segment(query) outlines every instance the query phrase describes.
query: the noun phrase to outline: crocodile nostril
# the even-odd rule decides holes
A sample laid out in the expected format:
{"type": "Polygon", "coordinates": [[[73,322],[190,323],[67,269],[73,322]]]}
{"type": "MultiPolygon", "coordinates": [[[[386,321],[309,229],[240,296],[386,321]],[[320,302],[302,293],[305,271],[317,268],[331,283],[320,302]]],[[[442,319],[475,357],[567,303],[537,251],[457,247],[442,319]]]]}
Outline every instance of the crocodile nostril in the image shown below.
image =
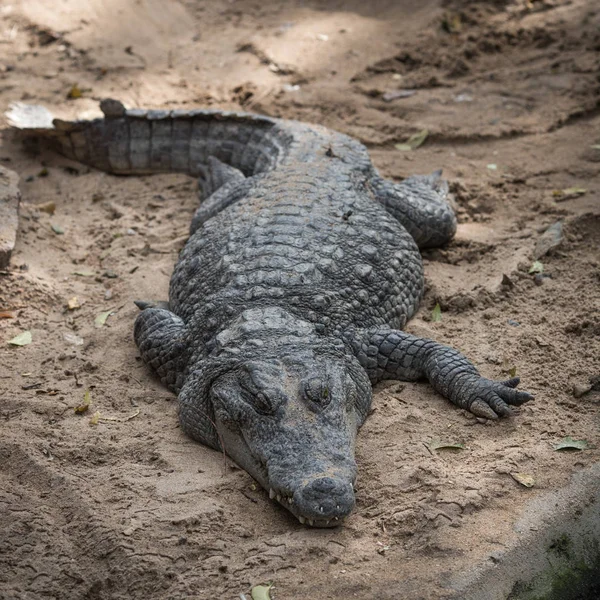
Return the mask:
{"type": "Polygon", "coordinates": [[[323,518],[328,519],[338,517],[343,517],[350,513],[355,503],[354,495],[351,483],[344,479],[338,479],[330,477],[320,477],[308,482],[300,492],[297,503],[298,508],[306,518],[323,518]]]}
{"type": "Polygon", "coordinates": [[[339,484],[333,478],[327,477],[316,479],[314,480],[308,485],[316,492],[327,494],[333,492],[339,484]]]}

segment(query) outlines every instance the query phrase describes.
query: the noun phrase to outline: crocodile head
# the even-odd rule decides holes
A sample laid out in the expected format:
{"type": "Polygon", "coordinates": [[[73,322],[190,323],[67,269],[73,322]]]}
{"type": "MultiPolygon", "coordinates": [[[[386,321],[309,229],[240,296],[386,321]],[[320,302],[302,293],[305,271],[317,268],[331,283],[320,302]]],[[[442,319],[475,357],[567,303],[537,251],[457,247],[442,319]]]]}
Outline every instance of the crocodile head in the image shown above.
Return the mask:
{"type": "Polygon", "coordinates": [[[213,381],[210,392],[215,424],[221,446],[232,459],[249,473],[268,491],[270,496],[291,512],[303,523],[319,527],[335,526],[352,511],[355,503],[353,486],[356,478],[356,466],[354,458],[354,444],[357,430],[364,418],[365,402],[370,402],[370,386],[362,370],[351,358],[343,355],[324,355],[313,349],[296,347],[285,354],[239,362],[236,366],[213,381]]]}

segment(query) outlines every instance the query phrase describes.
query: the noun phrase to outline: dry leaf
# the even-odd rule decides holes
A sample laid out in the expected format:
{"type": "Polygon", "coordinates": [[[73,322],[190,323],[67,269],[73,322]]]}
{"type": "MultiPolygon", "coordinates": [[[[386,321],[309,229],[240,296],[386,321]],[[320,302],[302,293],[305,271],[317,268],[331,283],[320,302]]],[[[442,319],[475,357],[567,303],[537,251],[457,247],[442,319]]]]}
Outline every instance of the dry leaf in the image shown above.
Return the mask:
{"type": "Polygon", "coordinates": [[[7,319],[15,318],[17,316],[16,315],[13,311],[5,310],[0,310],[0,319],[6,318],[7,319]]]}
{"type": "Polygon", "coordinates": [[[101,412],[97,411],[91,416],[89,423],[90,427],[92,425],[97,425],[99,421],[100,417],[100,413],[101,412]]]}
{"type": "Polygon", "coordinates": [[[84,396],[83,402],[79,405],[75,407],[74,408],[75,413],[78,414],[82,414],[88,411],[91,403],[91,398],[90,391],[86,389],[84,396]]]}
{"type": "Polygon", "coordinates": [[[55,213],[56,207],[55,203],[52,201],[50,201],[45,203],[34,205],[34,206],[38,211],[48,213],[46,214],[52,215],[55,213]]]}
{"type": "Polygon", "coordinates": [[[270,589],[274,586],[271,584],[267,584],[265,585],[257,585],[252,588],[251,593],[252,600],[271,600],[270,589]]]}
{"type": "Polygon", "coordinates": [[[544,268],[543,264],[539,261],[535,261],[530,268],[528,272],[529,274],[542,273],[543,273],[544,269],[544,268]]]}
{"type": "Polygon", "coordinates": [[[576,440],[569,436],[567,436],[561,440],[562,441],[553,448],[557,451],[564,451],[566,450],[579,451],[587,449],[589,447],[589,443],[585,440],[576,440]]]}
{"type": "Polygon", "coordinates": [[[423,145],[429,134],[429,130],[425,129],[411,136],[405,143],[397,144],[395,146],[396,149],[402,151],[411,151],[416,149],[423,145]]]}
{"type": "Polygon", "coordinates": [[[114,311],[110,310],[101,313],[97,315],[94,321],[94,324],[96,328],[100,328],[100,327],[104,326],[108,318],[113,312],[114,311]]]}
{"type": "Polygon", "coordinates": [[[534,486],[535,482],[534,478],[531,474],[523,473],[516,472],[514,473],[510,473],[511,477],[516,481],[525,487],[530,488],[534,486]]]}
{"type": "Polygon", "coordinates": [[[77,84],[74,84],[69,91],[67,95],[67,99],[77,99],[82,97],[82,90],[79,88],[77,84]]]}
{"type": "Polygon", "coordinates": [[[75,296],[71,298],[67,301],[67,306],[69,310],[74,310],[81,307],[77,297],[75,296]]]}
{"type": "Polygon", "coordinates": [[[30,331],[25,331],[8,341],[8,343],[13,345],[20,346],[29,345],[32,341],[32,335],[30,331]]]}
{"type": "Polygon", "coordinates": [[[460,14],[458,13],[448,13],[443,16],[442,21],[442,27],[446,32],[451,33],[461,33],[463,26],[460,14]]]}

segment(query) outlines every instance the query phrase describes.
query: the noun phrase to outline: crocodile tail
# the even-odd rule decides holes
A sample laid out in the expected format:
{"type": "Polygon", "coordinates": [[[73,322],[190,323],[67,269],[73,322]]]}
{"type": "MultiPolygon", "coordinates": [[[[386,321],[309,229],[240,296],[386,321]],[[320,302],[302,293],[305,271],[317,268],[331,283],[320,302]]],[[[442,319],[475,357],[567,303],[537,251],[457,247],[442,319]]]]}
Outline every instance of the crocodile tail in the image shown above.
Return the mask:
{"type": "Polygon", "coordinates": [[[54,119],[48,110],[40,106],[14,103],[6,114],[10,125],[26,133],[49,139],[59,152],[69,158],[110,173],[135,175],[162,172],[181,172],[196,176],[202,173],[211,156],[240,170],[244,175],[249,176],[274,168],[284,156],[292,141],[290,132],[276,119],[253,114],[207,110],[155,110],[127,109],[117,100],[105,99],[100,105],[105,117],[91,120],[69,121],[54,119]]]}

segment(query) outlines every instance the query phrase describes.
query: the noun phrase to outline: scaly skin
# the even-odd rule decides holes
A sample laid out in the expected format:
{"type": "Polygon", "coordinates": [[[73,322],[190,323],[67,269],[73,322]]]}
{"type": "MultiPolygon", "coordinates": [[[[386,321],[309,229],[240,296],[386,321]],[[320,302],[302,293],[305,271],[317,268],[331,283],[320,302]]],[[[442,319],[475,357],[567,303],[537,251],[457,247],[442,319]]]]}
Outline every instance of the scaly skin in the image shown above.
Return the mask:
{"type": "MultiPolygon", "coordinates": [[[[171,170],[198,176],[206,198],[194,217],[188,242],[181,253],[171,280],[169,302],[160,306],[141,302],[134,334],[143,359],[178,396],[181,427],[196,440],[226,452],[302,522],[321,527],[337,525],[354,508],[354,440],[371,404],[371,386],[384,379],[428,379],[436,390],[457,405],[487,419],[510,414],[509,405],[520,405],[532,396],[515,390],[518,379],[497,383],[481,377],[474,366],[457,351],[433,341],[411,336],[400,330],[417,309],[423,290],[423,270],[419,248],[446,244],[455,233],[456,219],[445,199],[447,188],[439,173],[411,177],[398,184],[382,179],[371,164],[366,149],[353,139],[321,127],[251,115],[205,111],[127,111],[116,101],[103,101],[104,119],[76,123],[55,122],[55,129],[31,129],[34,133],[53,137],[62,152],[85,163],[115,173],[132,174],[171,170]]],[[[32,128],[20,107],[10,115],[17,127],[32,128]]]]}

